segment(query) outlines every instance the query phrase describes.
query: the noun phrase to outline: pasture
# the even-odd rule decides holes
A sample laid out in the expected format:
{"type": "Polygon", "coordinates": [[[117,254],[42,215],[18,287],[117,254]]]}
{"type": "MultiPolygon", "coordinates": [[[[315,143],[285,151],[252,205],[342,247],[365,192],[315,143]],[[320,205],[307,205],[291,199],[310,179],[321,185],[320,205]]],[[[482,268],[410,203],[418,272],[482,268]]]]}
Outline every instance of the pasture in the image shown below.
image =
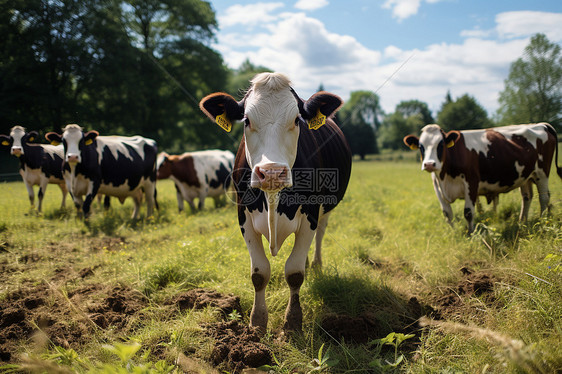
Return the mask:
{"type": "Polygon", "coordinates": [[[197,373],[240,372],[248,366],[275,373],[344,372],[449,372],[486,373],[523,372],[550,373],[562,370],[562,181],[552,172],[550,181],[552,216],[539,219],[536,191],[527,225],[519,225],[520,192],[501,195],[497,213],[485,203],[483,213],[477,213],[475,235],[467,238],[462,201],[453,203],[456,220],[453,229],[444,220],[428,174],[421,171],[411,152],[404,157],[354,162],[350,184],[343,202],[333,211],[324,240],[324,266],[321,272],[309,271],[301,292],[304,335],[286,336],[280,333],[289,292],[282,270],[293,240],[290,236],[276,258],[271,258],[272,277],[268,286],[269,330],[260,340],[247,326],[253,295],[247,249],[239,230],[234,203],[215,209],[211,198],[203,212],[178,214],[174,185],[168,180],[157,182],[159,211],[153,219],[130,220],[133,204],[129,198],[123,206],[114,198],[111,209],[105,213],[96,201],[89,223],[76,219],[73,205],[60,212],[60,190],[49,185],[40,217],[31,211],[23,182],[0,183],[0,364],[5,369],[39,372],[152,373],[184,372],[197,373]]]}

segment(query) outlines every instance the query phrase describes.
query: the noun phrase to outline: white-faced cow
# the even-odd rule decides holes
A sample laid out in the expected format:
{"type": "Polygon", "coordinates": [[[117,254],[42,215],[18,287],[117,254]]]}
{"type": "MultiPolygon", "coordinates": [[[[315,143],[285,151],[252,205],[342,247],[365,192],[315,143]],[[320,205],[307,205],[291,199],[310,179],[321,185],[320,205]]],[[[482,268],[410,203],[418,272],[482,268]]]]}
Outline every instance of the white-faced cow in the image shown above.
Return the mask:
{"type": "MultiPolygon", "coordinates": [[[[529,209],[533,194],[532,183],[536,184],[539,196],[541,215],[549,206],[550,193],[548,187],[548,180],[553,157],[556,150],[556,159],[558,153],[557,136],[553,127],[547,123],[516,125],[488,129],[444,132],[438,125],[428,125],[422,129],[421,137],[409,135],[404,138],[404,143],[412,149],[421,149],[422,170],[432,173],[433,185],[444,214],[450,224],[453,217],[451,203],[460,198],[465,200],[464,215],[468,223],[469,234],[473,231],[474,206],[479,195],[485,195],[489,202],[500,194],[520,187],[522,198],[522,205],[519,218],[522,222],[527,219],[529,209]]],[[[556,162],[557,172],[562,178],[562,170],[556,162]]]]}
{"type": "Polygon", "coordinates": [[[209,197],[213,198],[215,202],[215,206],[219,206],[221,197],[224,196],[231,182],[231,175],[235,158],[233,153],[229,151],[215,150],[208,150],[204,151],[189,152],[178,155],[169,155],[163,151],[158,155],[157,164],[157,179],[164,179],[169,178],[174,181],[176,190],[178,206],[179,211],[182,212],[184,208],[184,200],[186,200],[190,206],[192,213],[196,211],[194,199],[199,198],[198,209],[201,210],[204,208],[205,197],[209,197]]]}
{"type": "Polygon", "coordinates": [[[237,195],[239,224],[251,258],[251,277],[255,291],[254,302],[249,322],[263,331],[267,328],[268,314],[266,304],[265,290],[270,278],[270,265],[262,244],[262,234],[269,242],[269,247],[272,257],[277,254],[284,241],[291,233],[295,234],[294,247],[285,264],[285,278],[290,288],[290,297],[286,311],[284,329],[288,331],[302,329],[302,311],[299,300],[299,292],[304,279],[308,251],[316,233],[316,248],[313,265],[321,266],[321,244],[330,214],[343,197],[347,187],[351,171],[351,153],[346,139],[331,117],[342,104],[341,98],[326,92],[318,92],[305,102],[298,97],[286,76],[276,73],[262,73],[254,77],[244,98],[239,102],[226,93],[214,93],[204,98],[199,105],[206,115],[229,132],[233,121],[244,120],[244,133],[235,161],[233,180],[237,195]]]}
{"type": "Polygon", "coordinates": [[[57,143],[62,142],[64,147],[64,169],[70,173],[69,188],[77,208],[82,208],[85,217],[89,217],[91,204],[97,193],[118,197],[122,203],[129,195],[133,198],[135,206],[132,218],[139,218],[141,188],[145,195],[147,206],[147,217],[152,216],[156,197],[156,169],[157,147],[154,140],[138,136],[129,137],[115,136],[99,136],[97,131],[84,132],[80,126],[73,124],[65,126],[62,135],[52,132],[45,135],[49,141],[57,143]]]}
{"type": "Polygon", "coordinates": [[[14,126],[11,130],[10,135],[0,135],[0,141],[3,146],[10,147],[11,154],[19,158],[20,162],[20,168],[19,172],[27,189],[29,198],[32,208],[34,207],[34,196],[33,185],[39,185],[37,211],[41,213],[42,207],[42,203],[48,184],[56,184],[61,188],[62,194],[62,198],[61,209],[64,209],[67,192],[67,188],[62,173],[62,166],[64,154],[63,147],[44,144],[29,144],[36,140],[39,134],[35,131],[27,132],[23,126],[14,126]]]}

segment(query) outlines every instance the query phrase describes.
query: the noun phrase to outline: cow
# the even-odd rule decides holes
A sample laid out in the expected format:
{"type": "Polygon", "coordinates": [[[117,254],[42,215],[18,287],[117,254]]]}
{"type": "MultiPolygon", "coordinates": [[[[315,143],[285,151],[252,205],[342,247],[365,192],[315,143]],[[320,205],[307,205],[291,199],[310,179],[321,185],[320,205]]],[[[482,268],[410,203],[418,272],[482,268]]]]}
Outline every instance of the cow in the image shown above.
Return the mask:
{"type": "Polygon", "coordinates": [[[43,200],[48,184],[55,184],[59,186],[62,192],[61,210],[65,207],[66,196],[68,191],[65,182],[62,171],[62,167],[64,151],[62,146],[55,146],[48,144],[30,144],[38,138],[38,133],[35,131],[26,132],[25,128],[21,126],[14,126],[11,130],[9,136],[5,135],[0,135],[0,142],[3,146],[10,147],[11,154],[19,158],[20,164],[20,168],[19,172],[27,189],[32,210],[34,207],[34,193],[33,186],[39,185],[37,212],[41,213],[43,200]]]}
{"type": "Polygon", "coordinates": [[[132,215],[132,219],[138,219],[141,201],[141,192],[144,192],[147,205],[147,217],[152,216],[154,206],[156,202],[156,168],[157,146],[154,140],[138,136],[129,137],[115,136],[100,136],[97,131],[84,132],[82,128],[75,124],[69,124],[63,130],[62,135],[54,132],[49,132],[44,136],[52,143],[62,143],[64,147],[64,170],[69,173],[69,189],[77,207],[82,207],[84,218],[88,218],[90,214],[90,207],[93,200],[98,193],[116,197],[122,202],[129,196],[133,197],[135,207],[132,215]]]}
{"type": "Polygon", "coordinates": [[[268,319],[265,291],[270,278],[270,264],[262,245],[262,234],[268,240],[270,254],[275,257],[289,234],[295,233],[294,245],[285,265],[285,279],[290,289],[290,295],[284,319],[283,329],[288,332],[302,330],[302,310],[299,299],[300,288],[304,280],[309,248],[316,234],[316,248],[312,265],[320,267],[322,263],[321,246],[330,214],[343,197],[350,178],[352,157],[349,146],[343,134],[332,118],[342,104],[342,100],[336,95],[326,92],[317,92],[305,101],[296,94],[288,77],[279,73],[261,73],[252,78],[250,87],[241,101],[237,102],[232,96],[222,92],[210,94],[201,100],[200,107],[205,114],[225,130],[230,132],[233,121],[242,120],[244,124],[244,133],[236,155],[233,178],[237,199],[239,225],[250,255],[251,265],[251,278],[254,288],[254,300],[249,323],[260,331],[266,331],[268,319]]]}
{"type": "Polygon", "coordinates": [[[198,206],[199,211],[203,209],[206,197],[212,197],[215,202],[215,206],[219,206],[221,197],[225,194],[230,185],[231,179],[231,175],[235,157],[233,153],[229,151],[215,150],[205,150],[207,151],[188,152],[178,155],[172,155],[162,152],[158,155],[157,162],[157,180],[171,178],[175,184],[179,212],[184,211],[184,200],[189,203],[192,213],[196,211],[194,201],[195,197],[199,199],[198,206]]]}
{"type": "Polygon", "coordinates": [[[474,231],[474,207],[479,195],[485,195],[489,203],[497,198],[498,194],[503,193],[519,188],[522,196],[522,203],[519,220],[526,221],[533,194],[532,183],[536,184],[539,196],[541,216],[549,207],[550,195],[548,185],[549,175],[553,157],[556,151],[556,165],[558,174],[562,179],[562,169],[558,167],[557,157],[558,153],[557,133],[549,123],[538,123],[534,124],[515,125],[485,129],[460,131],[453,130],[446,133],[436,124],[428,125],[423,128],[420,137],[409,135],[404,137],[403,142],[413,150],[420,149],[422,164],[421,169],[432,174],[434,189],[448,223],[452,225],[453,213],[450,204],[459,198],[465,200],[464,216],[468,224],[468,234],[474,231]]]}

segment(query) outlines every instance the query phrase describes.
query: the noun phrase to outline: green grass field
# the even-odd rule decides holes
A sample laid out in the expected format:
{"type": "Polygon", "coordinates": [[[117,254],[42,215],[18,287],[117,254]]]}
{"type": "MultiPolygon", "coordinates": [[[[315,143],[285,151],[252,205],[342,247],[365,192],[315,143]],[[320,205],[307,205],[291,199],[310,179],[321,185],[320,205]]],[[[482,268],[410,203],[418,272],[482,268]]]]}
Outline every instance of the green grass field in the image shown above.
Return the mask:
{"type": "Polygon", "coordinates": [[[260,370],[278,373],[341,372],[484,373],[553,373],[562,369],[562,182],[553,172],[550,180],[552,216],[539,219],[536,192],[527,224],[519,225],[520,193],[516,191],[501,196],[497,213],[484,203],[484,212],[476,214],[476,234],[466,237],[462,200],[453,204],[456,220],[454,229],[445,222],[429,178],[409,156],[398,161],[355,161],[347,194],[332,216],[324,240],[324,266],[321,272],[309,271],[300,295],[304,316],[303,335],[284,336],[281,329],[289,291],[282,273],[294,236],[289,237],[277,257],[271,258],[272,276],[268,286],[269,330],[260,342],[241,340],[253,299],[248,253],[239,229],[234,203],[216,209],[209,198],[204,212],[178,214],[172,181],[158,183],[159,211],[152,220],[131,221],[132,200],[121,206],[115,198],[107,213],[96,203],[88,224],[76,218],[74,207],[68,201],[66,210],[59,211],[60,189],[49,185],[41,217],[30,210],[25,187],[22,182],[0,183],[0,364],[7,371],[103,373],[236,372],[251,360],[249,352],[233,355],[235,342],[266,352],[267,362],[260,370]],[[215,302],[187,302],[196,288],[215,302]],[[229,295],[239,297],[239,302],[223,307],[229,295]],[[227,339],[216,331],[228,327],[232,333],[227,339]]]}

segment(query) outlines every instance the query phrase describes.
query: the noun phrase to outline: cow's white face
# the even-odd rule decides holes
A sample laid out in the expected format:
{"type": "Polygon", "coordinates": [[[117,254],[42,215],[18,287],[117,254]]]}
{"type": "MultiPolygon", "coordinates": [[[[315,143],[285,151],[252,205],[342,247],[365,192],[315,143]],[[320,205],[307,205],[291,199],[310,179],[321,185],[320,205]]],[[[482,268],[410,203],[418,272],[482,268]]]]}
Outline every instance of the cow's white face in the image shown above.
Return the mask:
{"type": "Polygon", "coordinates": [[[71,164],[81,163],[82,159],[80,149],[80,143],[83,138],[83,133],[82,129],[78,126],[74,125],[67,125],[62,135],[63,142],[65,149],[65,161],[71,164]]]}
{"type": "Polygon", "coordinates": [[[419,146],[422,157],[422,164],[421,169],[430,172],[437,172],[441,170],[442,166],[443,153],[445,146],[445,137],[440,127],[436,125],[428,125],[422,129],[422,133],[419,139],[419,146]]]}
{"type": "Polygon", "coordinates": [[[10,136],[12,139],[12,143],[10,153],[18,157],[24,155],[23,144],[23,139],[26,133],[24,128],[20,126],[16,126],[11,129],[10,136]]]}
{"type": "Polygon", "coordinates": [[[252,170],[251,181],[251,187],[259,188],[265,191],[275,192],[292,185],[291,169],[296,159],[299,128],[295,123],[298,119],[299,113],[296,98],[288,88],[276,91],[270,90],[266,91],[258,87],[248,94],[246,101],[244,121],[245,151],[247,162],[252,170]]]}

